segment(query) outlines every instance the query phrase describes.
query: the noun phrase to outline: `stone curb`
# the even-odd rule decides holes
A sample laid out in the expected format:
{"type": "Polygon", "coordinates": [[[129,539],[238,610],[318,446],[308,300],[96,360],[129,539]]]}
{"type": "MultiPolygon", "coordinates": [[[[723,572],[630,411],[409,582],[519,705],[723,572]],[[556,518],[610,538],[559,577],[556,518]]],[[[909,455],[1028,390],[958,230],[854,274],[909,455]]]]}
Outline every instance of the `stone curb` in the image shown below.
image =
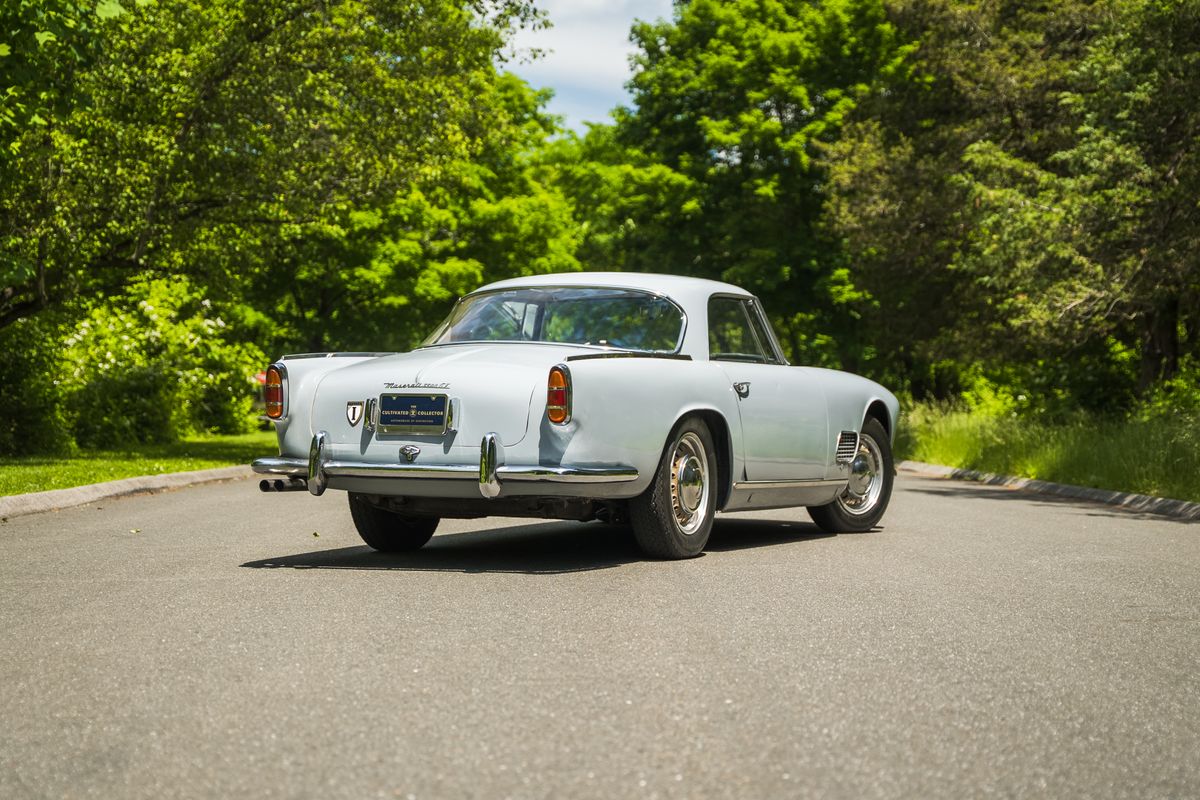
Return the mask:
{"type": "Polygon", "coordinates": [[[0,497],[0,517],[7,518],[48,511],[56,511],[100,500],[133,494],[158,492],[202,483],[248,477],[253,474],[248,466],[234,466],[221,468],[137,477],[50,491],[0,497]]]}
{"type": "Polygon", "coordinates": [[[1186,520],[1200,520],[1200,503],[1144,495],[1055,483],[1034,479],[1009,476],[911,461],[902,461],[897,466],[899,470],[925,476],[973,481],[1031,492],[1118,506],[1130,511],[1152,514],[1186,520]]]}

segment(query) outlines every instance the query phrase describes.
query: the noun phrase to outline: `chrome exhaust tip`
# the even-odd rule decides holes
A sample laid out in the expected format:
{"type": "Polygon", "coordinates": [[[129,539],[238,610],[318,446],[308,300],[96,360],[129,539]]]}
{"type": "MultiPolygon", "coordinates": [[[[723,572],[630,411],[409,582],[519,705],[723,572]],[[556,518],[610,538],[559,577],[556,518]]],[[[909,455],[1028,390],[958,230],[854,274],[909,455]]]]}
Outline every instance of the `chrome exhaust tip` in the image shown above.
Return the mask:
{"type": "Polygon", "coordinates": [[[276,480],[269,480],[265,479],[260,481],[259,486],[260,491],[265,493],[278,492],[283,492],[304,491],[308,489],[307,483],[304,479],[276,480]]]}

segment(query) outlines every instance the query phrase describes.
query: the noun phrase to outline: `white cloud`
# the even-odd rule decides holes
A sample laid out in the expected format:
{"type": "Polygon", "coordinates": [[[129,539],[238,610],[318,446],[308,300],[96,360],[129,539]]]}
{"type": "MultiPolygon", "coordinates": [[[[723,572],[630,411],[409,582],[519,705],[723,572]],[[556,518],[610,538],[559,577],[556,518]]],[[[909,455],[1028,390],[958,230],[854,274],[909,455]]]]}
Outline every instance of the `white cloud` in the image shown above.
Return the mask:
{"type": "Polygon", "coordinates": [[[537,87],[555,89],[556,96],[550,105],[550,111],[564,116],[569,127],[582,131],[582,121],[604,121],[612,108],[629,100],[623,84],[630,78],[628,58],[634,49],[628,38],[633,19],[654,20],[671,15],[671,0],[541,0],[535,4],[546,12],[554,26],[546,31],[520,31],[513,44],[517,49],[540,48],[548,52],[542,58],[530,63],[510,63],[507,67],[537,87]]]}

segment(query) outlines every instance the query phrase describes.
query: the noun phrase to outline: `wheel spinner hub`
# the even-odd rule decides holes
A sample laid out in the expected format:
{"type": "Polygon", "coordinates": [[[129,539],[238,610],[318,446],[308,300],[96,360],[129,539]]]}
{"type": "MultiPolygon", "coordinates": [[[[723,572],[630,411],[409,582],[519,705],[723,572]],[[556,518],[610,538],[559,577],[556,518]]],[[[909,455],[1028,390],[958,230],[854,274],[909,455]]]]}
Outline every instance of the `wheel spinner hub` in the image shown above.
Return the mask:
{"type": "Polygon", "coordinates": [[[706,453],[699,437],[689,432],[678,440],[671,458],[671,481],[670,486],[672,508],[680,530],[689,535],[699,529],[705,520],[709,488],[706,453]]]}
{"type": "Polygon", "coordinates": [[[845,511],[854,516],[861,516],[871,513],[881,500],[884,481],[882,473],[883,467],[883,457],[879,444],[870,436],[863,434],[860,438],[859,448],[850,465],[850,475],[845,492],[838,498],[838,502],[845,511]]]}
{"type": "Polygon", "coordinates": [[[861,498],[867,496],[876,473],[874,465],[868,455],[860,451],[853,460],[850,466],[850,476],[848,486],[849,493],[854,497],[861,498]]]}

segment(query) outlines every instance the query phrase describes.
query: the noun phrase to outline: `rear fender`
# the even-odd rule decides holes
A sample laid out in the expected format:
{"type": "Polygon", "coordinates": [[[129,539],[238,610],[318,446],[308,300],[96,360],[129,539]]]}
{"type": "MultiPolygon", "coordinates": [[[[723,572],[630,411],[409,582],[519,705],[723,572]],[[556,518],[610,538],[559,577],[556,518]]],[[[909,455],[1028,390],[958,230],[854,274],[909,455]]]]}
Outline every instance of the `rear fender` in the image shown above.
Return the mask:
{"type": "Polygon", "coordinates": [[[741,434],[736,395],[722,371],[714,363],[678,359],[626,358],[569,362],[572,381],[572,419],[565,426],[554,425],[545,420],[544,397],[540,399],[541,408],[531,409],[542,416],[539,464],[562,462],[583,466],[589,465],[628,464],[639,470],[638,494],[649,486],[658,467],[668,438],[679,421],[692,414],[708,421],[721,460],[719,504],[725,502],[732,479],[743,470],[741,434]]]}
{"type": "Polygon", "coordinates": [[[382,353],[342,353],[333,352],[293,355],[285,355],[275,363],[285,370],[286,398],[286,412],[284,417],[272,421],[275,425],[280,455],[299,457],[307,457],[312,437],[311,414],[317,387],[327,375],[339,369],[386,354],[382,353]]]}

